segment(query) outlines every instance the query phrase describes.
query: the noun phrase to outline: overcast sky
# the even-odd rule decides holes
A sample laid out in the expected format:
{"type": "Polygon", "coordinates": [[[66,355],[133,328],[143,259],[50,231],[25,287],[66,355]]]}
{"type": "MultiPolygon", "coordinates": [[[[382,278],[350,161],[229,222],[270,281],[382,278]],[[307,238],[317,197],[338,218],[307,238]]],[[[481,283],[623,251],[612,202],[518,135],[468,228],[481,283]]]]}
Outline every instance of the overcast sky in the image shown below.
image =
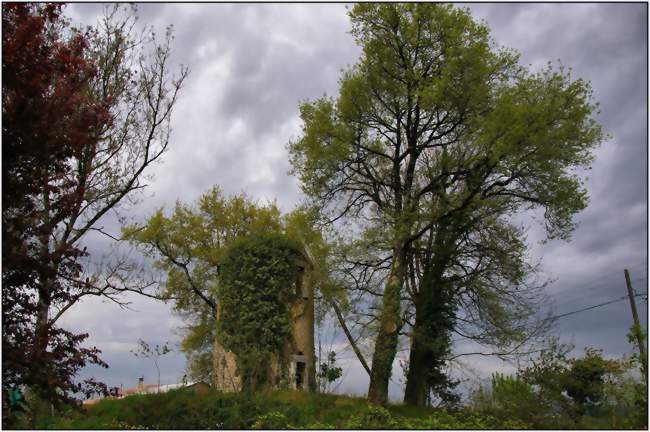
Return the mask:
{"type": "MultiPolygon", "coordinates": [[[[147,192],[152,195],[131,212],[132,219],[143,222],[159,206],[171,207],[177,199],[189,203],[217,183],[227,194],[243,191],[260,200],[276,200],[283,211],[289,211],[302,199],[296,179],[288,176],[287,142],[300,134],[299,101],[336,94],[341,69],[357,61],[360,51],[349,33],[350,26],[344,4],[140,4],[140,23],[156,27],[161,34],[165,26],[173,23],[176,35],[172,64],[187,64],[191,70],[173,115],[171,144],[162,164],[151,170],[156,175],[147,192]]],[[[573,69],[573,76],[591,80],[595,99],[602,104],[598,119],[610,137],[598,150],[587,184],[591,198],[589,207],[577,217],[579,224],[570,242],[555,241],[540,246],[540,229],[530,220],[531,257],[542,258],[544,273],[557,279],[548,289],[558,315],[625,296],[624,268],[629,268],[636,291],[647,293],[647,4],[474,4],[466,3],[476,18],[487,20],[496,43],[519,50],[522,63],[536,70],[551,59],[573,69]]],[[[83,375],[93,375],[111,385],[132,386],[141,374],[147,382],[156,382],[154,365],[130,355],[138,337],[154,343],[179,342],[177,330],[183,323],[172,314],[170,305],[134,297],[131,312],[99,301],[87,301],[69,312],[62,323],[71,329],[90,332],[89,343],[101,349],[110,370],[87,369],[83,375]]],[[[602,348],[606,355],[616,356],[632,352],[625,336],[632,322],[628,300],[562,318],[555,329],[562,341],[574,343],[579,353],[586,346],[602,348]]],[[[349,350],[339,349],[346,379],[337,391],[364,395],[367,389],[367,377],[349,350]]],[[[463,375],[485,377],[505,365],[492,359],[465,357],[463,375]]],[[[179,382],[185,365],[183,354],[177,353],[161,359],[162,383],[179,382]]],[[[102,6],[97,4],[72,4],[65,12],[76,23],[94,24],[102,6]]],[[[401,400],[401,374],[397,361],[390,391],[392,399],[401,400]]],[[[106,252],[105,244],[91,237],[87,241],[96,257],[106,252]]],[[[648,305],[643,298],[636,299],[645,327],[648,305]]],[[[106,220],[103,225],[117,229],[114,221],[106,220]]],[[[457,346],[458,353],[467,347],[457,346]]]]}

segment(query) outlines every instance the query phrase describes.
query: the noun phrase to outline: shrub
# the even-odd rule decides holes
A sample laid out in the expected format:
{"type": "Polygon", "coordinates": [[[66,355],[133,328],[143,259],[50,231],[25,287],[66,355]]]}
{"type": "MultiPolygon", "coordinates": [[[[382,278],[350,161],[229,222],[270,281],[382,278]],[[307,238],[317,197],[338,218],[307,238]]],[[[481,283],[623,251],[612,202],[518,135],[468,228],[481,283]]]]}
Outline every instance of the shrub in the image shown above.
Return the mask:
{"type": "Polygon", "coordinates": [[[259,416],[252,426],[252,429],[286,429],[290,428],[288,419],[282,412],[273,411],[266,414],[259,416]]]}
{"type": "Polygon", "coordinates": [[[344,428],[347,429],[389,429],[398,428],[397,422],[393,418],[389,411],[382,407],[376,406],[370,406],[367,412],[360,415],[354,416],[346,422],[344,428]]]}
{"type": "MultiPolygon", "coordinates": [[[[412,410],[404,406],[390,406],[386,408],[369,405],[365,399],[290,391],[278,391],[251,394],[210,392],[203,396],[183,389],[161,394],[131,396],[121,400],[105,400],[87,409],[87,413],[73,412],[65,413],[45,424],[36,425],[40,428],[61,429],[191,429],[374,429],[476,430],[497,429],[639,429],[647,421],[640,416],[643,410],[635,408],[636,392],[640,392],[630,380],[618,397],[620,402],[603,405],[604,411],[589,416],[585,415],[574,421],[552,413],[527,421],[522,418],[523,405],[507,405],[511,411],[489,411],[497,406],[491,391],[485,395],[491,398],[483,411],[464,409],[455,410],[425,409],[412,410]]],[[[526,387],[517,382],[520,378],[502,377],[502,383],[498,385],[496,400],[514,402],[514,394],[520,394],[526,387]]]]}

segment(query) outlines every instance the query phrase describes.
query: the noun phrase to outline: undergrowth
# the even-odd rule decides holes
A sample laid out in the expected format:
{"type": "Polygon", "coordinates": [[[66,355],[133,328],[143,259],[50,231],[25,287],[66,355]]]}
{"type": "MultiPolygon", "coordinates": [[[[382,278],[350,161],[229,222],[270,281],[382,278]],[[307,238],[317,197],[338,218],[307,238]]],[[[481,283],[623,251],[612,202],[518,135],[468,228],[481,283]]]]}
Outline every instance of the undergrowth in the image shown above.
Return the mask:
{"type": "Polygon", "coordinates": [[[526,425],[510,421],[503,422],[489,416],[460,412],[453,413],[441,410],[427,409],[409,410],[402,406],[391,406],[384,408],[371,405],[364,399],[333,395],[315,394],[291,391],[279,391],[251,394],[210,392],[204,395],[198,395],[190,390],[180,389],[161,394],[130,396],[120,400],[104,400],[93,406],[87,407],[84,412],[68,412],[41,424],[39,428],[62,429],[521,429],[526,425]]]}

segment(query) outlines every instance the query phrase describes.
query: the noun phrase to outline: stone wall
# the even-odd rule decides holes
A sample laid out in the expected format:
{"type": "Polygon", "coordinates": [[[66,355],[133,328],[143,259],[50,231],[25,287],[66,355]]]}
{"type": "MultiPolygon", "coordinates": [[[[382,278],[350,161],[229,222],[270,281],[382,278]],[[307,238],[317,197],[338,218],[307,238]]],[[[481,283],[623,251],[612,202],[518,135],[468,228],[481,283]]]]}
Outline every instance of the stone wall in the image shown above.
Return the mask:
{"type": "MultiPolygon", "coordinates": [[[[291,311],[294,323],[292,334],[292,340],[285,349],[283,355],[283,361],[288,362],[287,367],[289,374],[289,388],[296,388],[297,381],[296,376],[297,369],[301,367],[298,363],[304,363],[302,390],[316,391],[315,372],[314,325],[314,295],[312,283],[309,277],[312,266],[307,256],[296,263],[301,270],[295,286],[297,299],[292,306],[291,311]]],[[[226,351],[215,339],[213,351],[214,388],[221,391],[240,391],[242,382],[236,372],[236,357],[232,352],[226,351]]],[[[273,376],[271,381],[279,382],[280,368],[276,359],[271,366],[273,376]]],[[[218,309],[217,320],[219,319],[220,311],[218,309]]]]}
{"type": "Polygon", "coordinates": [[[236,365],[235,356],[232,352],[226,351],[215,339],[213,350],[213,369],[214,373],[213,378],[214,384],[213,382],[214,388],[220,391],[225,391],[229,392],[234,391],[239,391],[241,386],[241,381],[236,372],[236,365]]]}

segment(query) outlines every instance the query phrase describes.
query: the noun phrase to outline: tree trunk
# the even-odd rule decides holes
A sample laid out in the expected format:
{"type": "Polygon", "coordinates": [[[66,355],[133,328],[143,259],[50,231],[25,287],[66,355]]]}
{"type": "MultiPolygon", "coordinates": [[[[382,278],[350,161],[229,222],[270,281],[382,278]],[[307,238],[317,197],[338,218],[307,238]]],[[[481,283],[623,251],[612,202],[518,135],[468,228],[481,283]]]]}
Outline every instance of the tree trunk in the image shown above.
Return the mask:
{"type": "Polygon", "coordinates": [[[416,315],[414,328],[412,329],[413,335],[410,350],[409,362],[404,399],[404,403],[408,405],[422,406],[426,406],[427,399],[427,395],[429,388],[428,382],[425,378],[428,374],[430,363],[428,353],[422,339],[424,328],[421,307],[416,303],[416,315]]]}
{"type": "MultiPolygon", "coordinates": [[[[40,360],[44,357],[49,343],[49,333],[48,329],[49,309],[47,288],[41,288],[39,291],[39,296],[37,306],[37,314],[35,328],[35,342],[34,346],[36,358],[40,360]]],[[[41,368],[44,364],[33,365],[41,368]]]]}
{"type": "Polygon", "coordinates": [[[388,400],[388,386],[392,371],[392,366],[396,353],[399,331],[402,325],[401,320],[401,291],[404,278],[405,256],[401,247],[394,255],[394,260],[383,297],[383,307],[381,315],[380,324],[373,355],[368,394],[368,398],[373,404],[385,405],[388,400]]]}
{"type": "Polygon", "coordinates": [[[453,309],[449,289],[443,279],[444,270],[448,263],[450,256],[448,235],[442,231],[435,236],[434,249],[430,262],[426,264],[417,295],[414,300],[415,308],[415,322],[412,331],[412,339],[404,400],[405,404],[419,406],[426,406],[429,394],[436,376],[440,377],[440,367],[444,364],[449,344],[449,332],[453,326],[453,309]]]}
{"type": "Polygon", "coordinates": [[[42,272],[42,281],[38,291],[39,293],[37,305],[35,328],[34,329],[34,342],[32,360],[29,370],[31,377],[30,381],[36,385],[36,390],[43,397],[49,400],[49,392],[52,390],[45,384],[48,380],[49,374],[49,363],[46,359],[50,336],[49,315],[50,301],[51,303],[50,295],[54,281],[54,279],[48,275],[47,272],[42,272]]]}
{"type": "Polygon", "coordinates": [[[47,189],[48,183],[48,172],[44,170],[45,186],[43,193],[43,199],[44,217],[42,230],[39,236],[40,246],[40,259],[43,266],[39,270],[39,280],[36,319],[34,331],[34,342],[32,360],[29,373],[32,377],[31,381],[38,384],[36,389],[43,396],[49,399],[48,392],[52,390],[45,384],[49,375],[48,367],[49,363],[46,359],[50,335],[49,310],[51,303],[51,298],[58,271],[58,266],[52,259],[50,251],[50,234],[51,230],[50,223],[50,206],[49,193],[47,189]]]}

